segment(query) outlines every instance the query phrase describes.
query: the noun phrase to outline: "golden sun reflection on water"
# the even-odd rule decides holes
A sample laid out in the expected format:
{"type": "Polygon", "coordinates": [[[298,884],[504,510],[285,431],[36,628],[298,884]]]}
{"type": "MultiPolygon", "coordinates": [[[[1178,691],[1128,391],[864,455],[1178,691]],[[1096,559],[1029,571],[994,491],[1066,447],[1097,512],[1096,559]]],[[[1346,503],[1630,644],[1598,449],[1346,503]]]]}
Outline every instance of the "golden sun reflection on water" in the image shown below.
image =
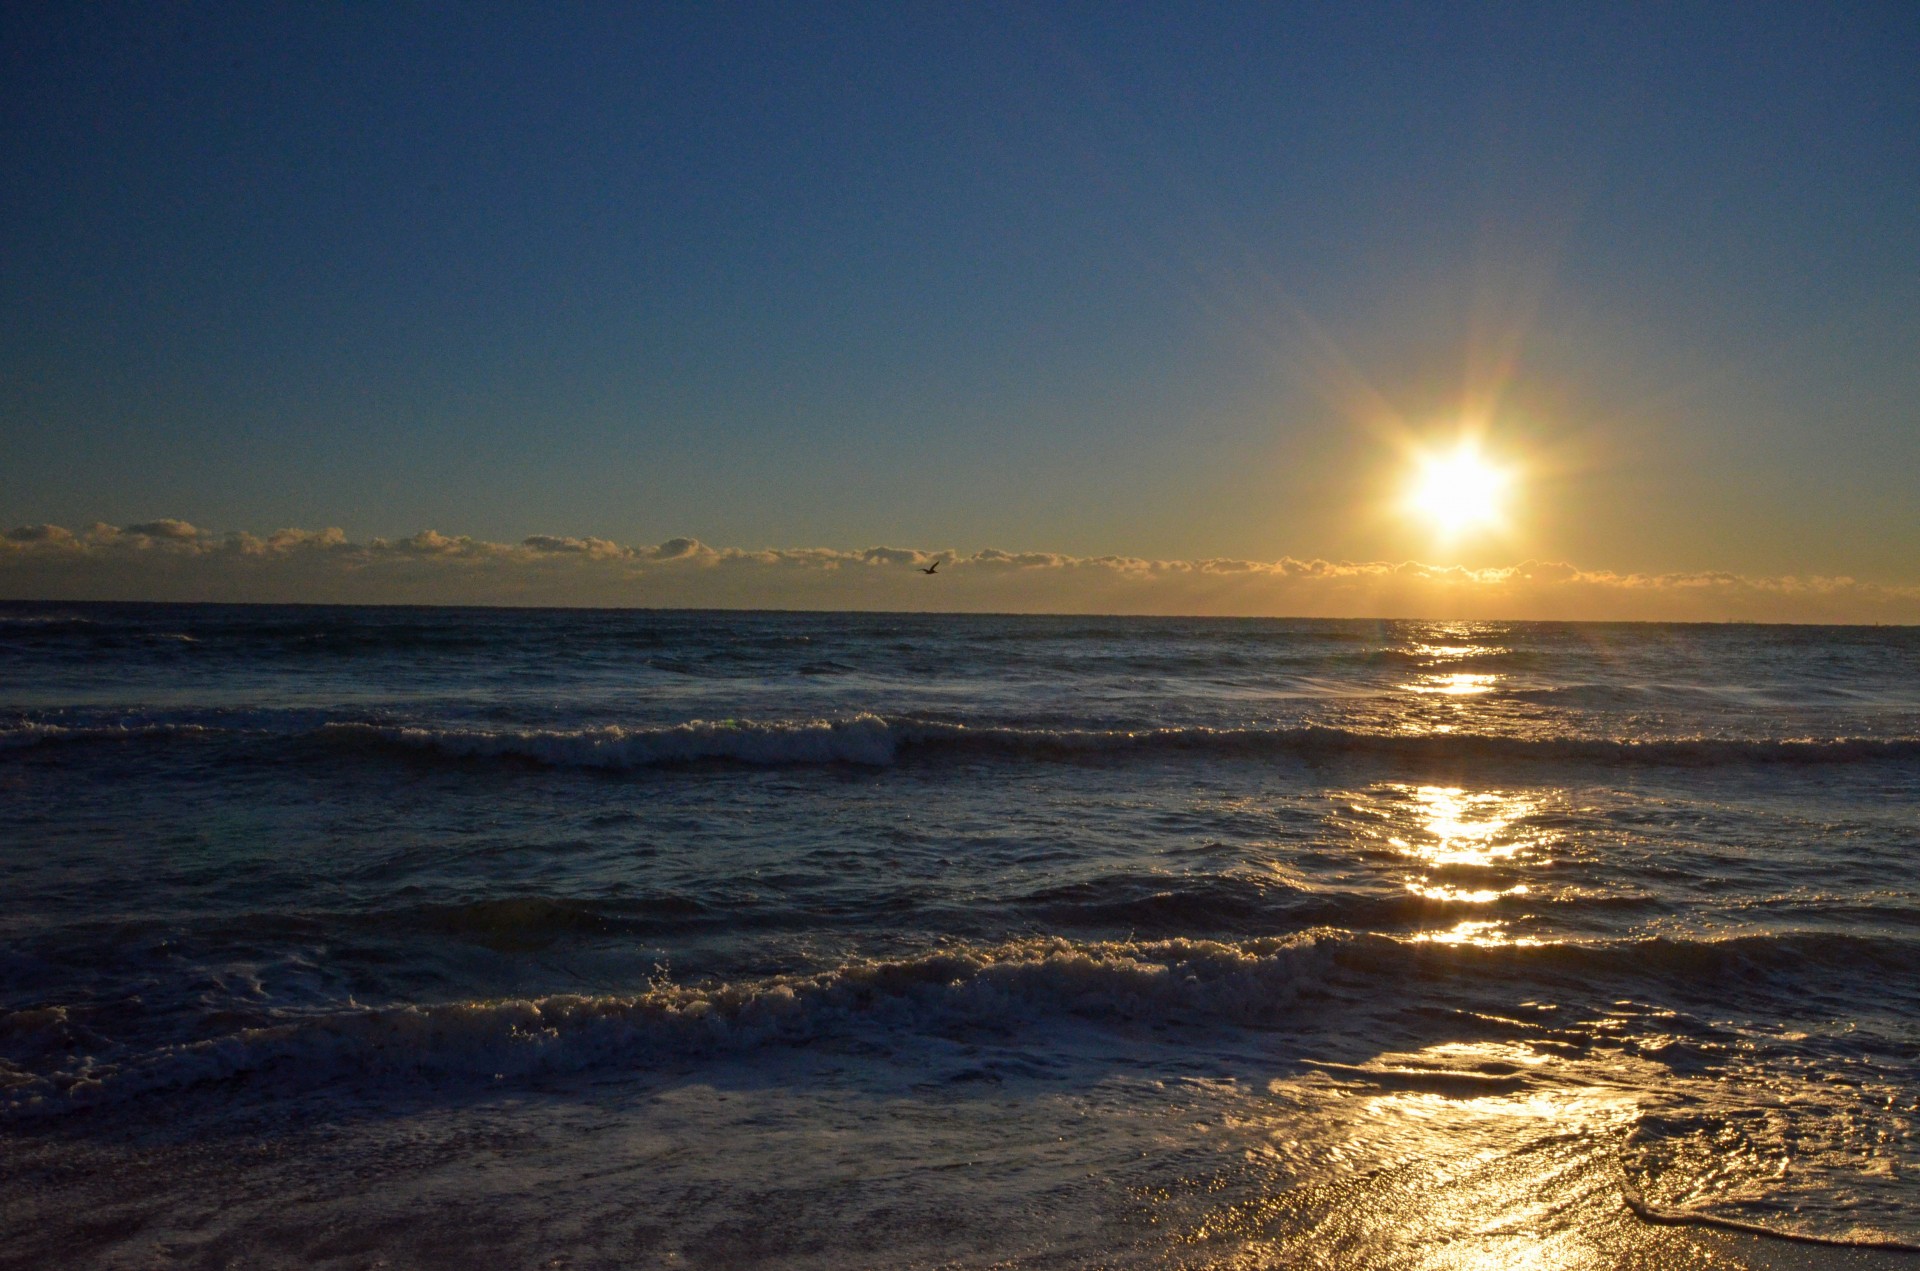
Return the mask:
{"type": "Polygon", "coordinates": [[[1395,1160],[1422,1165],[1431,1179],[1418,1206],[1424,1249],[1413,1266],[1493,1269],[1605,1265],[1604,1255],[1578,1226],[1561,1226],[1568,1199],[1553,1185],[1593,1158],[1587,1154],[1632,1124],[1638,1112],[1632,1100],[1607,1087],[1536,1080],[1561,1065],[1554,1057],[1521,1044],[1455,1041],[1404,1054],[1382,1054],[1364,1067],[1365,1078],[1388,1088],[1363,1097],[1364,1130],[1395,1160]],[[1523,1146],[1544,1141],[1561,1145],[1582,1144],[1585,1152],[1537,1154],[1523,1146]]]}
{"type": "Polygon", "coordinates": [[[1449,929],[1416,933],[1412,938],[1416,942],[1455,945],[1470,945],[1487,948],[1506,946],[1531,947],[1543,944],[1538,938],[1506,935],[1506,923],[1495,920],[1462,920],[1449,929]]]}
{"type": "Polygon", "coordinates": [[[1457,645],[1422,643],[1416,643],[1408,650],[1412,654],[1435,661],[1459,660],[1469,657],[1503,653],[1504,649],[1475,645],[1457,645]]]}
{"type": "Polygon", "coordinates": [[[1496,658],[1509,652],[1507,648],[1495,644],[1465,643],[1479,634],[1469,630],[1434,631],[1426,640],[1414,639],[1393,650],[1400,655],[1417,661],[1422,671],[1413,681],[1400,686],[1403,691],[1426,697],[1451,698],[1470,698],[1490,693],[1498,687],[1504,677],[1488,671],[1448,670],[1448,665],[1475,659],[1496,658]]]}
{"type": "Polygon", "coordinates": [[[1468,889],[1441,884],[1432,884],[1418,880],[1408,880],[1406,886],[1408,890],[1426,899],[1455,903],[1487,904],[1503,897],[1530,894],[1530,888],[1524,883],[1501,889],[1486,888],[1468,889]]]}
{"type": "MultiPolygon", "coordinates": [[[[1551,852],[1558,841],[1557,832],[1541,824],[1542,799],[1532,795],[1452,786],[1386,783],[1346,796],[1348,809],[1362,818],[1356,826],[1362,845],[1369,841],[1418,867],[1396,879],[1406,892],[1440,905],[1486,906],[1534,895],[1539,881],[1522,872],[1551,863],[1551,852]]],[[[1412,939],[1424,942],[1483,946],[1539,944],[1538,940],[1509,932],[1508,923],[1490,916],[1464,917],[1455,912],[1438,928],[1414,933],[1412,939]]]]}
{"type": "Polygon", "coordinates": [[[1403,809],[1403,818],[1414,820],[1413,835],[1389,837],[1388,841],[1400,851],[1433,866],[1461,865],[1484,866],[1509,862],[1543,845],[1543,838],[1532,833],[1515,831],[1514,825],[1537,812],[1537,804],[1531,799],[1494,792],[1469,793],[1465,788],[1436,786],[1404,787],[1388,787],[1412,805],[1403,809]]]}
{"type": "Polygon", "coordinates": [[[1462,672],[1424,676],[1420,682],[1405,686],[1408,691],[1418,694],[1452,696],[1469,696],[1491,692],[1496,685],[1498,677],[1491,674],[1462,672]]]}
{"type": "Polygon", "coordinates": [[[1516,1041],[1449,1041],[1410,1051],[1383,1051],[1362,1063],[1313,1062],[1311,1073],[1274,1079],[1267,1088],[1279,1112],[1269,1132],[1275,1158],[1287,1162],[1288,1182],[1268,1204],[1220,1214],[1215,1224],[1248,1236],[1248,1252],[1275,1266],[1345,1266],[1400,1271],[1519,1271],[1523,1267],[1610,1271],[1625,1266],[1671,1271],[1718,1263],[1686,1233],[1639,1223],[1620,1200],[1619,1144],[1640,1113],[1630,1086],[1609,1081],[1606,1070],[1516,1041]]]}

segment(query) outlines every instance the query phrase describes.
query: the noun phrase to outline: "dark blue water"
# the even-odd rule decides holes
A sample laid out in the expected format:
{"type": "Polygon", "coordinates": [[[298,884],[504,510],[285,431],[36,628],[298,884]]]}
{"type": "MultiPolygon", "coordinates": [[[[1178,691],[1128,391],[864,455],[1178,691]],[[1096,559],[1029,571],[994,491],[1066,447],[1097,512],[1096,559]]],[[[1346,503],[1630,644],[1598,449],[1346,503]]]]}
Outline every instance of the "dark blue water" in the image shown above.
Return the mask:
{"type": "Polygon", "coordinates": [[[1424,1265],[1406,1230],[1503,1266],[1500,1239],[1559,1239],[1565,1265],[1612,1265],[1608,1229],[1540,1196],[1637,1194],[1658,1212],[1859,1241],[1920,1241],[1920,633],[1910,629],[8,604],[0,616],[0,1121],[7,1145],[4,1259],[119,1265],[547,1265],[1210,1265],[1371,1249],[1369,1265],[1424,1265]]]}

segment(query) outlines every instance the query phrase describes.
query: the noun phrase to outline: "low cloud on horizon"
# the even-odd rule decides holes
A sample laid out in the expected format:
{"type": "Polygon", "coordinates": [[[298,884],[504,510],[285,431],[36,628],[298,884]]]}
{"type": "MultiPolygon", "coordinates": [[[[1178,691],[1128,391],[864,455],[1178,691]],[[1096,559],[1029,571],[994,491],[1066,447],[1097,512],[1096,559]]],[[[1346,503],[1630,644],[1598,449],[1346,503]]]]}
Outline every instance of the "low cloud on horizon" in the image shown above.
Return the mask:
{"type": "Polygon", "coordinates": [[[503,544],[427,530],[407,538],[350,540],[342,530],[283,529],[267,535],[207,531],[175,519],[120,527],[98,524],[78,533],[50,524],[0,531],[0,599],[129,600],[905,610],[1244,616],[1920,623],[1920,585],[1882,585],[1841,577],[1753,577],[1717,572],[1624,575],[1540,560],[1480,571],[1407,562],[1168,560],[983,549],[971,552],[882,547],[861,550],[716,548],[688,537],[640,547],[602,539],[539,535],[503,544]],[[919,571],[937,559],[943,564],[933,577],[919,571]]]}

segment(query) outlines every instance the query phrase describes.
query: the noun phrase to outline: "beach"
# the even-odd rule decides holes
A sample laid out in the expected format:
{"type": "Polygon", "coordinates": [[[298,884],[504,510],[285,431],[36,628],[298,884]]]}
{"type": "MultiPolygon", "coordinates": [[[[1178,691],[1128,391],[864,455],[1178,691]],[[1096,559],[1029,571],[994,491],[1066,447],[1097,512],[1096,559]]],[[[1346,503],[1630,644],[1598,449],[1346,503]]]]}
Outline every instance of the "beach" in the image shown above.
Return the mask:
{"type": "Polygon", "coordinates": [[[0,614],[0,1082],[0,1266],[1806,1268],[1919,1266],[1920,1216],[1909,1181],[1920,1164],[1920,899],[1911,872],[1920,777],[1920,634],[1901,628],[1129,619],[915,615],[13,603],[0,614]]]}

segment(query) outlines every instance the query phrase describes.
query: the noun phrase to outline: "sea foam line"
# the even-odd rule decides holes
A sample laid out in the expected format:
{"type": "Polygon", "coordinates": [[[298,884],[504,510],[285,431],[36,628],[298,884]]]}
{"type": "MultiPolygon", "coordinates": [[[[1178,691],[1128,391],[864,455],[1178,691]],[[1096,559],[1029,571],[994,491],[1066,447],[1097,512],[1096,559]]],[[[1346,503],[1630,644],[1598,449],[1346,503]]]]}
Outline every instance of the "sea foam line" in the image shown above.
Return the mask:
{"type": "Polygon", "coordinates": [[[200,724],[164,721],[71,725],[25,721],[0,726],[0,749],[20,749],[44,744],[125,741],[147,738],[189,736],[201,736],[216,731],[200,724]]]}
{"type": "Polygon", "coordinates": [[[358,738],[463,757],[507,757],[551,765],[622,769],[722,759],[757,765],[845,763],[887,767],[907,752],[933,753],[958,751],[1033,758],[1193,752],[1229,755],[1348,753],[1414,759],[1460,758],[1696,766],[1738,762],[1802,764],[1920,758],[1920,738],[1677,739],[1532,738],[1470,734],[1379,734],[1318,725],[1279,728],[1186,726],[1137,729],[1065,729],[980,726],[882,717],[863,713],[843,718],[796,721],[700,720],[661,726],[508,731],[337,723],[322,730],[338,739],[358,738]]]}
{"type": "Polygon", "coordinates": [[[516,757],[550,765],[621,769],[718,759],[762,765],[846,763],[881,766],[893,764],[903,740],[903,730],[878,715],[862,714],[845,719],[765,722],[702,719],[667,726],[627,728],[618,725],[574,730],[489,731],[340,723],[326,725],[324,732],[339,739],[362,738],[463,757],[516,757]]]}
{"type": "MultiPolygon", "coordinates": [[[[166,1090],[270,1072],[306,1083],[349,1072],[489,1078],[567,1071],[793,1043],[876,1024],[891,1033],[942,1026],[1009,1027],[1071,1016],[1097,1023],[1194,1018],[1248,1025],[1275,1025],[1304,988],[1317,984],[1332,959],[1313,937],[1291,937],[1233,943],[1199,940],[1085,943],[1045,937],[988,947],[942,950],[903,960],[857,960],[826,972],[708,985],[654,984],[631,996],[555,995],[538,999],[348,1008],[115,1058],[81,1057],[66,1069],[36,1074],[0,1063],[0,1119],[34,1118],[166,1090]]],[[[41,1020],[0,1019],[8,1031],[60,1025],[58,1017],[41,1020]]]]}
{"type": "Polygon", "coordinates": [[[1016,727],[891,718],[867,712],[840,717],[795,720],[699,719],[674,724],[519,730],[335,720],[315,723],[308,713],[236,711],[189,721],[147,717],[89,723],[19,720],[0,724],[0,750],[42,745],[226,736],[280,742],[314,737],[340,744],[398,748],[462,758],[514,759],[551,766],[620,770],[711,761],[767,766],[845,763],[885,768],[907,755],[970,754],[1037,759],[1193,753],[1228,756],[1293,755],[1315,757],[1347,754],[1417,761],[1484,760],[1632,765],[1709,766],[1733,763],[1816,764],[1920,760],[1920,737],[1784,738],[1780,739],[1531,737],[1454,733],[1376,733],[1322,725],[1287,727],[1162,726],[1133,729],[1016,727]]]}
{"type": "Polygon", "coordinates": [[[1697,1210],[1656,1205],[1647,1201],[1639,1190],[1630,1182],[1623,1180],[1621,1184],[1622,1196],[1628,1208],[1640,1219],[1654,1225],[1706,1227],[1812,1246],[1915,1253],[1920,1253],[1920,1244],[1879,1236],[1833,1237],[1776,1228],[1763,1224],[1720,1216],[1697,1210]]]}

